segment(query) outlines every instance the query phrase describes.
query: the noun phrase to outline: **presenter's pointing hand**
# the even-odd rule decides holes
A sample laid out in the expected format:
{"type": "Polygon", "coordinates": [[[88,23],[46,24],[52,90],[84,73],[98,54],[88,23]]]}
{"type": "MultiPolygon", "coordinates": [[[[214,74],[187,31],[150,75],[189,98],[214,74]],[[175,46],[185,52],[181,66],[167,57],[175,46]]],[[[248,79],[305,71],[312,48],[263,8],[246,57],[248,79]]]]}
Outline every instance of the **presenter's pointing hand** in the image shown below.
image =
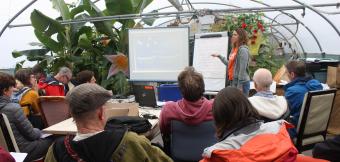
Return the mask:
{"type": "Polygon", "coordinates": [[[212,57],[218,57],[220,55],[218,54],[211,54],[212,57]]]}

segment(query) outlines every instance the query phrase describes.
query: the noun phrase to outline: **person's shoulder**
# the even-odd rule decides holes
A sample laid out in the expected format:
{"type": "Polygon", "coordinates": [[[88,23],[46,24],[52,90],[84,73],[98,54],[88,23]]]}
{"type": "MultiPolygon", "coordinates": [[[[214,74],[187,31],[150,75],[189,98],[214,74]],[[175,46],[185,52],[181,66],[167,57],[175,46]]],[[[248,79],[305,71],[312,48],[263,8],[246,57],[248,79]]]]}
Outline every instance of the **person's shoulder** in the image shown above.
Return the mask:
{"type": "Polygon", "coordinates": [[[145,136],[139,135],[138,134],[134,132],[133,132],[130,131],[126,132],[123,138],[123,141],[128,144],[137,145],[145,145],[146,143],[150,143],[148,139],[145,136]]]}
{"type": "Polygon", "coordinates": [[[178,102],[181,102],[179,101],[175,101],[177,102],[171,101],[167,101],[163,107],[162,106],[162,111],[167,111],[175,109],[173,108],[177,106],[178,102]]]}
{"type": "Polygon", "coordinates": [[[37,91],[36,91],[32,89],[30,89],[26,94],[26,95],[31,96],[39,96],[37,91]]]}

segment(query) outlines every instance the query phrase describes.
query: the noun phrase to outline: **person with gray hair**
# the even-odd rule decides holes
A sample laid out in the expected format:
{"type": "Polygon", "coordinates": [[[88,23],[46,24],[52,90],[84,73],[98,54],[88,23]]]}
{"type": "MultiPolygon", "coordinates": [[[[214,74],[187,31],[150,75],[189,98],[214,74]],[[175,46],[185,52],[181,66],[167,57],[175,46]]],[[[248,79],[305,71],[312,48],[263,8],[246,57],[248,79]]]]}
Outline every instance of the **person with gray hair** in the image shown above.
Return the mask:
{"type": "Polygon", "coordinates": [[[110,92],[96,84],[84,83],[72,89],[66,96],[67,102],[68,100],[70,112],[76,124],[77,130],[77,135],[70,135],[57,139],[55,143],[50,147],[47,154],[46,153],[45,161],[52,162],[70,162],[72,161],[103,162],[117,161],[122,162],[136,162],[140,161],[157,162],[168,162],[172,161],[162,150],[157,147],[151,145],[151,142],[143,136],[140,136],[133,132],[127,131],[127,129],[123,127],[109,130],[104,130],[106,122],[103,105],[113,96],[110,92]]]}
{"type": "Polygon", "coordinates": [[[255,72],[253,78],[254,83],[257,93],[253,96],[248,98],[251,103],[253,106],[265,120],[270,120],[268,121],[280,119],[287,113],[288,108],[287,102],[284,96],[277,96],[272,94],[274,93],[270,91],[270,87],[273,81],[272,80],[272,75],[270,71],[266,69],[262,68],[255,70],[255,72]]]}
{"type": "Polygon", "coordinates": [[[39,89],[42,90],[44,95],[47,96],[65,96],[69,89],[68,84],[70,81],[72,77],[72,72],[69,68],[65,67],[61,67],[56,75],[48,78],[45,80],[43,84],[39,84],[39,89]]]}

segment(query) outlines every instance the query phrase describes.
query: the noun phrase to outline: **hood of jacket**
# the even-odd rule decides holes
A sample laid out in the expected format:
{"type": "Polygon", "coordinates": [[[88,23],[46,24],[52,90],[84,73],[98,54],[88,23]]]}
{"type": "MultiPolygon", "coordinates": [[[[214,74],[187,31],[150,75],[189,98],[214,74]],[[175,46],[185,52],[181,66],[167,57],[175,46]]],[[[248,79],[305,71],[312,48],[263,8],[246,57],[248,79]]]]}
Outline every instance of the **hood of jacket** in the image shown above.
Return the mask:
{"type": "Polygon", "coordinates": [[[261,116],[268,118],[273,120],[278,119],[286,112],[288,107],[286,99],[285,100],[284,96],[274,96],[270,98],[269,97],[257,96],[251,96],[253,97],[249,97],[248,99],[256,110],[258,111],[261,116]]]}
{"type": "Polygon", "coordinates": [[[176,112],[178,112],[179,117],[186,123],[191,124],[197,124],[203,122],[201,121],[205,121],[207,116],[211,116],[212,119],[212,105],[213,101],[211,101],[203,97],[200,100],[193,102],[183,99],[176,104],[175,109],[177,109],[176,112]]]}
{"type": "Polygon", "coordinates": [[[309,78],[310,77],[299,77],[297,78],[296,78],[289,83],[284,86],[284,90],[286,91],[289,87],[291,87],[295,85],[305,85],[309,92],[310,91],[317,90],[321,90],[323,88],[321,84],[318,80],[309,78]]]}
{"type": "Polygon", "coordinates": [[[68,152],[66,144],[70,146],[74,152],[76,152],[79,158],[81,158],[85,161],[93,162],[97,161],[104,162],[108,162],[112,161],[112,156],[115,151],[123,138],[125,134],[125,129],[118,130],[114,131],[103,131],[97,134],[85,139],[78,141],[73,141],[73,137],[67,136],[64,138],[60,138],[56,140],[54,148],[54,155],[58,161],[68,162],[75,161],[68,152]]]}

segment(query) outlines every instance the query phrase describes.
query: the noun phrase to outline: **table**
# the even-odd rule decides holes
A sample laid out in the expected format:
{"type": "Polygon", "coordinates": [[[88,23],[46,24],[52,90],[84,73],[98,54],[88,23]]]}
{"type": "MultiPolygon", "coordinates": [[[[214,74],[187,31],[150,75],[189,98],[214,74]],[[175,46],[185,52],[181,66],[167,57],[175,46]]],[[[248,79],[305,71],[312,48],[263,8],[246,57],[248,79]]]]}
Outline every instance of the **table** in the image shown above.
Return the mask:
{"type": "MultiPolygon", "coordinates": [[[[53,125],[49,127],[42,130],[43,133],[45,133],[57,135],[76,134],[77,132],[77,128],[75,123],[73,120],[73,118],[70,118],[63,121],[53,125]]],[[[158,117],[159,117],[161,109],[152,108],[142,107],[143,108],[139,108],[139,112],[140,116],[144,114],[152,114],[157,116],[158,117]]],[[[150,129],[153,129],[157,127],[158,119],[149,119],[149,121],[152,125],[152,128],[150,129]]]]}
{"type": "Polygon", "coordinates": [[[74,123],[73,118],[70,118],[63,121],[53,125],[49,127],[42,130],[43,133],[53,134],[58,135],[75,134],[77,133],[77,128],[75,122],[74,123]]]}

